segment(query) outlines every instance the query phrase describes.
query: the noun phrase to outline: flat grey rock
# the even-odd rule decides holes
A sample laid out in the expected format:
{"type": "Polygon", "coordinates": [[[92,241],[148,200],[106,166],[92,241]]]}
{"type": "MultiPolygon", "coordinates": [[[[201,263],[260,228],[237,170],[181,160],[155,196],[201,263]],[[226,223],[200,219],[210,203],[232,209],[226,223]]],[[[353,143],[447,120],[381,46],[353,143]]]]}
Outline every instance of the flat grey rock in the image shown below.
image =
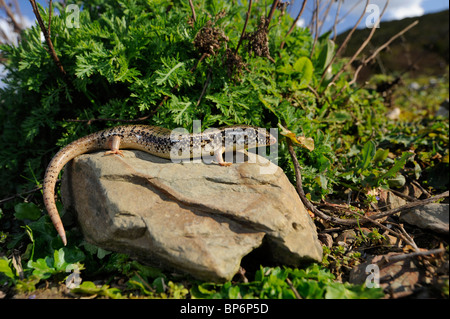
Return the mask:
{"type": "Polygon", "coordinates": [[[430,203],[432,204],[429,204],[411,209],[411,211],[400,214],[400,220],[409,224],[414,225],[418,227],[431,230],[440,233],[445,234],[449,234],[449,204],[430,203]]]}
{"type": "Polygon", "coordinates": [[[81,155],[65,168],[61,192],[65,208],[75,212],[86,241],[108,250],[125,253],[158,267],[186,273],[203,280],[220,281],[230,280],[239,270],[241,259],[264,242],[272,259],[285,265],[297,266],[304,263],[322,261],[322,247],[317,237],[315,226],[292,185],[279,167],[267,161],[260,163],[256,162],[257,155],[249,153],[254,162],[235,164],[229,167],[223,167],[216,164],[192,163],[176,164],[140,151],[124,151],[124,156],[104,156],[104,152],[81,155]]]}

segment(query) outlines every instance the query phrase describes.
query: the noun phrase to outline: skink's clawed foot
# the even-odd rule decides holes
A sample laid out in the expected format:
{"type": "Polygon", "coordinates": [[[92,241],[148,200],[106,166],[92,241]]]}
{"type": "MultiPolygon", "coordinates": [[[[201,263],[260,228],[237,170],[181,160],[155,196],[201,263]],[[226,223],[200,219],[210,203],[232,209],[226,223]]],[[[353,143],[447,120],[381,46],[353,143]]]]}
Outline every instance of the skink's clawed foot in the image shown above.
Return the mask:
{"type": "Polygon", "coordinates": [[[233,164],[230,162],[225,162],[223,159],[223,152],[217,151],[216,151],[214,155],[215,155],[215,159],[220,166],[230,166],[233,164]]]}
{"type": "Polygon", "coordinates": [[[105,155],[108,155],[115,154],[119,155],[123,157],[124,156],[123,151],[119,150],[112,150],[105,152],[104,156],[105,155]]]}
{"type": "Polygon", "coordinates": [[[230,166],[233,164],[230,162],[219,162],[220,167],[221,166],[226,166],[224,167],[230,166]]]}
{"type": "Polygon", "coordinates": [[[121,140],[119,136],[115,135],[117,136],[114,136],[110,139],[109,144],[110,151],[105,152],[104,156],[105,155],[116,154],[122,156],[122,157],[124,156],[122,151],[119,149],[120,143],[121,140]]]}

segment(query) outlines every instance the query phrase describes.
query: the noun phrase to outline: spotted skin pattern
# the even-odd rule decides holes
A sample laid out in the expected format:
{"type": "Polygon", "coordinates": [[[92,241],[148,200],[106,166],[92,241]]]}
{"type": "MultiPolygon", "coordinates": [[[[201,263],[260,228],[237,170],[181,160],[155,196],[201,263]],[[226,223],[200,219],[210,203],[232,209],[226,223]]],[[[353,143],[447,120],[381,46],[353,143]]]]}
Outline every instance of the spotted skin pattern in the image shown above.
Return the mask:
{"type": "Polygon", "coordinates": [[[62,240],[63,244],[67,244],[65,231],[55,203],[55,186],[59,173],[70,160],[82,154],[100,150],[109,150],[105,154],[113,154],[122,155],[121,149],[131,149],[140,150],[165,159],[184,159],[193,157],[200,152],[212,154],[220,166],[228,166],[232,164],[222,160],[223,153],[233,150],[252,148],[274,144],[277,139],[264,129],[244,125],[224,127],[219,129],[207,130],[202,133],[190,134],[186,132],[179,133],[168,129],[154,126],[138,125],[126,125],[106,129],[81,138],[71,143],[59,151],[50,162],[46,171],[43,184],[43,197],[45,206],[53,224],[62,240]]]}

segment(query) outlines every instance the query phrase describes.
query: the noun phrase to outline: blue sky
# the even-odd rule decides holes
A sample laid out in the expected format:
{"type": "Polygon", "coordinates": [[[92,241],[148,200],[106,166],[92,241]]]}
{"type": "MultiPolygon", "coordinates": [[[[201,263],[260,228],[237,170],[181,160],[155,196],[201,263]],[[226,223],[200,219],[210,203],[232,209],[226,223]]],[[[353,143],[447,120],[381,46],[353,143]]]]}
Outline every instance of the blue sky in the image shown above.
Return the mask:
{"type": "MultiPolygon", "coordinates": [[[[407,17],[421,16],[428,13],[441,11],[449,8],[449,0],[390,0],[389,5],[382,21],[401,19],[407,17]]],[[[362,0],[345,0],[341,7],[340,16],[345,15],[352,7],[356,6],[337,26],[338,33],[346,30],[352,27],[359,17],[366,1],[362,0]]],[[[29,23],[35,19],[29,0],[18,0],[22,14],[26,16],[29,23]]],[[[314,4],[317,0],[308,0],[306,8],[299,23],[302,26],[309,24],[314,4]]],[[[328,18],[321,30],[324,32],[331,28],[334,22],[337,6],[337,2],[330,7],[328,18]]],[[[291,4],[288,8],[290,14],[294,17],[298,14],[303,0],[290,0],[291,4]]],[[[378,5],[380,13],[387,0],[370,0],[370,4],[378,5]]],[[[48,6],[48,0],[37,0],[44,6],[48,6]]],[[[365,27],[365,18],[369,17],[370,11],[362,21],[360,27],[365,27]]],[[[329,1],[322,0],[321,3],[328,3],[329,1]]],[[[5,15],[1,9],[0,16],[5,15]]]]}
{"type": "MultiPolygon", "coordinates": [[[[409,17],[418,17],[425,14],[442,11],[449,8],[449,0],[390,0],[385,13],[381,21],[397,20],[409,17]]],[[[358,20],[364,8],[366,1],[356,0],[344,0],[341,5],[339,17],[346,17],[336,25],[338,34],[348,29],[353,27],[358,20]]],[[[386,0],[370,0],[368,5],[372,5],[370,10],[364,16],[359,26],[361,28],[366,27],[366,19],[370,19],[370,15],[375,16],[377,9],[380,14],[386,4],[386,0]]],[[[333,27],[338,6],[338,1],[335,1],[328,11],[328,17],[322,27],[322,32],[326,32],[333,27]]],[[[315,0],[309,0],[298,24],[302,26],[308,26],[310,22],[315,2],[315,0]]],[[[302,0],[294,0],[289,12],[291,16],[296,17],[303,2],[302,0]]],[[[323,13],[327,11],[327,5],[330,1],[320,1],[324,4],[319,11],[323,13]]]]}

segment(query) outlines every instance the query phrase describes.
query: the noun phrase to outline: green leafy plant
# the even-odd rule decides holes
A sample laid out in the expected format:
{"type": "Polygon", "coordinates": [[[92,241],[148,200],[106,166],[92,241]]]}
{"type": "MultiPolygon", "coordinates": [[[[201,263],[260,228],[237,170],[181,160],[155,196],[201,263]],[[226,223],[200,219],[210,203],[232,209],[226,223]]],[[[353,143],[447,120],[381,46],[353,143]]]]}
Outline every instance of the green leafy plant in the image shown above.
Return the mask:
{"type": "MultiPolygon", "coordinates": [[[[71,246],[64,248],[44,210],[39,192],[28,192],[41,184],[46,166],[59,148],[80,137],[103,128],[130,121],[172,128],[181,126],[192,131],[193,120],[201,120],[202,129],[235,124],[249,124],[264,127],[284,127],[292,134],[280,136],[278,164],[295,185],[294,166],[284,139],[307,140],[312,147],[295,147],[295,152],[302,168],[303,187],[308,198],[317,201],[340,195],[349,188],[362,194],[366,205],[374,202],[363,195],[372,188],[401,186],[408,179],[420,182],[430,191],[448,188],[448,119],[430,117],[440,99],[448,97],[448,76],[438,86],[439,95],[423,89],[424,95],[402,91],[394,100],[406,111],[411,104],[430,106],[433,110],[405,113],[410,122],[393,121],[384,115],[388,110],[374,83],[364,88],[353,82],[351,72],[343,69],[349,59],[335,56],[338,48],[328,33],[316,36],[307,28],[296,27],[291,16],[278,7],[269,20],[266,2],[240,3],[218,0],[195,2],[196,19],[188,3],[176,1],[148,1],[122,0],[111,3],[103,0],[65,1],[80,7],[78,27],[70,26],[70,13],[58,2],[52,3],[58,14],[53,14],[49,26],[49,11],[39,6],[38,11],[51,34],[54,49],[64,70],[64,75],[50,56],[48,47],[41,40],[41,29],[37,24],[23,31],[18,45],[0,44],[1,62],[7,71],[0,89],[0,178],[3,182],[0,192],[1,199],[15,193],[14,200],[2,201],[0,242],[0,264],[0,280],[23,291],[32,291],[43,279],[59,281],[68,274],[64,271],[72,266],[84,267],[82,275],[109,277],[112,273],[125,276],[126,288],[113,287],[109,282],[99,285],[86,280],[76,293],[116,298],[135,293],[149,297],[183,298],[190,295],[200,298],[294,298],[298,292],[302,298],[379,298],[379,291],[335,282],[331,274],[314,266],[305,270],[285,268],[260,268],[253,282],[217,285],[206,283],[195,284],[189,289],[159,271],[131,261],[124,255],[109,252],[84,242],[73,224],[67,228],[71,246]],[[24,275],[22,280],[11,263],[13,249],[20,250],[24,275]]],[[[348,255],[342,248],[325,249],[324,266],[330,266],[334,257],[336,267],[354,264],[357,257],[348,255]]]]}
{"type": "Polygon", "coordinates": [[[381,288],[367,288],[361,285],[359,286],[334,281],[335,276],[326,269],[315,264],[303,269],[261,267],[255,274],[255,280],[251,282],[234,285],[227,283],[220,285],[208,283],[202,283],[191,288],[191,293],[193,297],[200,298],[228,298],[232,299],[239,298],[284,299],[294,299],[298,297],[308,299],[342,299],[379,298],[384,295],[381,288]]]}

